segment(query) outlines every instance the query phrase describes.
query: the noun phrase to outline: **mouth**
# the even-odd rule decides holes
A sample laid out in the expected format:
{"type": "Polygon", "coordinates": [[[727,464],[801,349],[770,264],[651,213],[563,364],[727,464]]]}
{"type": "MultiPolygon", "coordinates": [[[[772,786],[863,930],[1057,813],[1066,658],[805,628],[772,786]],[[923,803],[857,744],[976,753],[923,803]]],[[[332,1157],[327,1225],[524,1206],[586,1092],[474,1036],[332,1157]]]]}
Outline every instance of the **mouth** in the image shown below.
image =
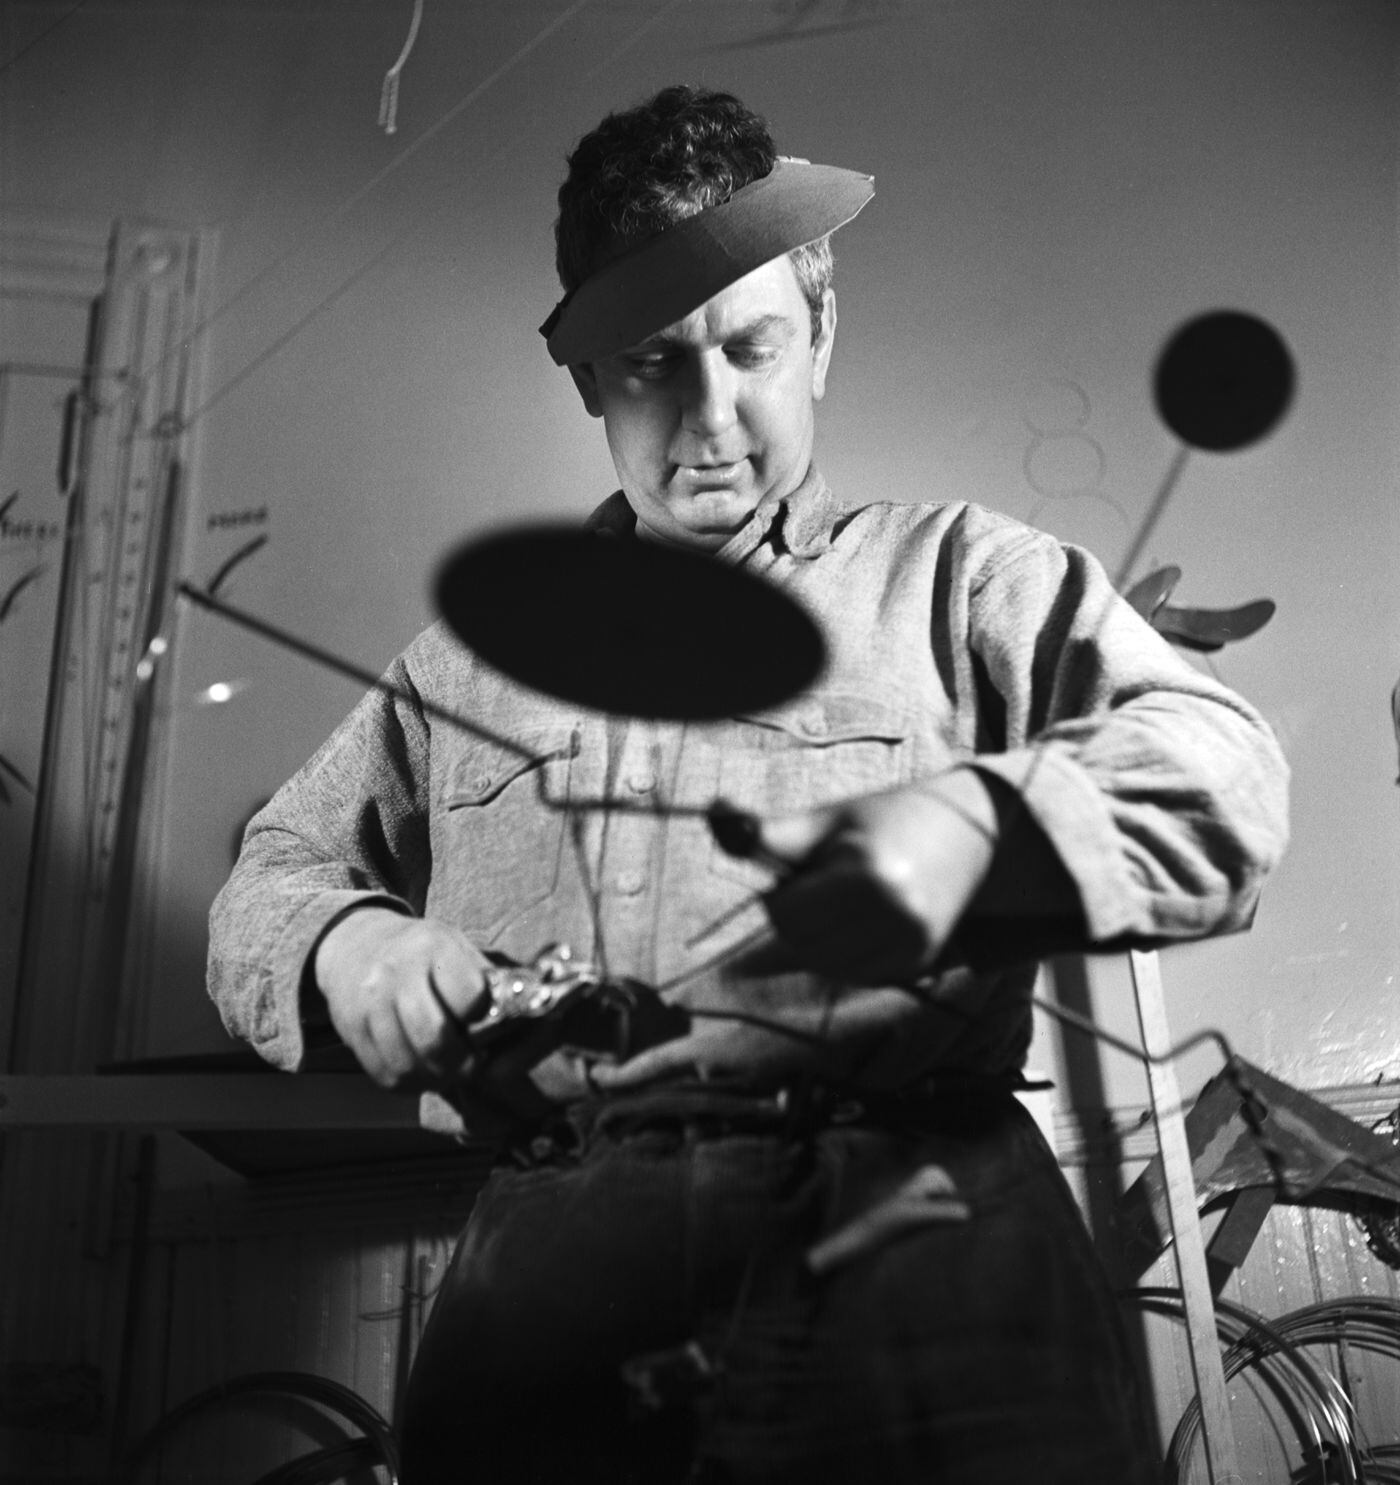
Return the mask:
{"type": "Polygon", "coordinates": [[[696,486],[726,486],[738,480],[743,472],[747,461],[741,459],[733,462],[715,462],[696,464],[678,464],[676,468],[678,477],[696,486]]]}

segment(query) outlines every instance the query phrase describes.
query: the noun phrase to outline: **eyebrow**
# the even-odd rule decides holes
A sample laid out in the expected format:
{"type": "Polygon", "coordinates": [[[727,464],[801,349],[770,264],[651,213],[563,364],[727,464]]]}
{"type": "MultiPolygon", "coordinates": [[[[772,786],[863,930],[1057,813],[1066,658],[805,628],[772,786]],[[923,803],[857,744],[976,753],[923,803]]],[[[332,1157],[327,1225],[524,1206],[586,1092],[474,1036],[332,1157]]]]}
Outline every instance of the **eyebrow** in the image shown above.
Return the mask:
{"type": "MultiPolygon", "coordinates": [[[[791,333],[794,328],[794,321],[780,311],[759,316],[729,332],[722,339],[721,343],[726,344],[731,342],[756,338],[775,328],[791,333]]],[[[631,347],[625,353],[635,353],[652,348],[686,344],[678,337],[672,336],[662,330],[631,347]]]]}

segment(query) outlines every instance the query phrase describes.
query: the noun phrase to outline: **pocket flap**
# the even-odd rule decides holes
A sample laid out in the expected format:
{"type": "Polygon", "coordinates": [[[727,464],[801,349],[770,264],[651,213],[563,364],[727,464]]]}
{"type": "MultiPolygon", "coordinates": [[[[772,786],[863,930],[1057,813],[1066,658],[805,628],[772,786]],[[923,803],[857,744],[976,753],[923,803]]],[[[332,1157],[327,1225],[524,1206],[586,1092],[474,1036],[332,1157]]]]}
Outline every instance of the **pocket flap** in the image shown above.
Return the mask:
{"type": "Polygon", "coordinates": [[[805,696],[779,710],[744,715],[740,720],[786,733],[811,748],[859,739],[875,739],[892,742],[902,741],[909,733],[903,711],[865,693],[822,691],[805,696]]]}
{"type": "Polygon", "coordinates": [[[448,810],[489,804],[517,779],[552,762],[576,757],[579,747],[579,730],[564,724],[526,730],[521,733],[519,750],[484,741],[473,741],[454,764],[444,797],[445,806],[448,810]]]}

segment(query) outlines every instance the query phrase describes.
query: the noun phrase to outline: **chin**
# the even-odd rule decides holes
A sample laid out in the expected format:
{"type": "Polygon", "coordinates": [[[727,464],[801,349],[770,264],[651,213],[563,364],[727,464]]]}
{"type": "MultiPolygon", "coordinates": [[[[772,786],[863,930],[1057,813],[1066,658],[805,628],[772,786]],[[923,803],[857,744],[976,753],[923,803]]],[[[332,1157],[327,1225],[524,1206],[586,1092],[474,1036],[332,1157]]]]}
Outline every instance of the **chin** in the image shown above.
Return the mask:
{"type": "Polygon", "coordinates": [[[671,502],[668,507],[674,518],[688,526],[713,532],[724,528],[732,533],[747,521],[761,501],[762,491],[727,487],[704,487],[689,493],[679,500],[671,502]]]}
{"type": "Polygon", "coordinates": [[[651,528],[653,533],[663,544],[696,550],[716,551],[726,543],[742,523],[729,527],[700,527],[693,525],[681,525],[673,520],[662,529],[651,528]]]}
{"type": "Polygon", "coordinates": [[[717,548],[725,543],[744,526],[751,512],[751,508],[732,515],[717,516],[704,520],[693,520],[683,523],[686,538],[695,543],[717,548]]]}

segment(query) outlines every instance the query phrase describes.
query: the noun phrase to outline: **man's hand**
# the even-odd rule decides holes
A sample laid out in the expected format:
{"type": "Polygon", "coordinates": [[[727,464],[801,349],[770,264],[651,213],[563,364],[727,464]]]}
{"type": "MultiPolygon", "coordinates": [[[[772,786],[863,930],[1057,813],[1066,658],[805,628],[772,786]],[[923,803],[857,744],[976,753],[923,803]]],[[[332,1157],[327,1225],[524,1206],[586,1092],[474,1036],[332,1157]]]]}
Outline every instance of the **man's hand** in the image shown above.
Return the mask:
{"type": "Polygon", "coordinates": [[[759,822],[758,849],[793,868],[791,875],[765,897],[769,916],[782,941],[806,966],[857,984],[900,984],[931,968],[988,873],[998,838],[997,814],[989,790],[975,771],[956,767],[925,785],[857,798],[837,806],[759,822]]]}
{"type": "Polygon", "coordinates": [[[387,1088],[436,1084],[459,1069],[471,1052],[461,1028],[478,1012],[486,990],[485,972],[490,962],[460,932],[439,920],[413,918],[387,908],[368,906],[353,911],[334,925],[318,944],[313,965],[315,980],[325,997],[334,1028],[374,1081],[387,1088]]]}

